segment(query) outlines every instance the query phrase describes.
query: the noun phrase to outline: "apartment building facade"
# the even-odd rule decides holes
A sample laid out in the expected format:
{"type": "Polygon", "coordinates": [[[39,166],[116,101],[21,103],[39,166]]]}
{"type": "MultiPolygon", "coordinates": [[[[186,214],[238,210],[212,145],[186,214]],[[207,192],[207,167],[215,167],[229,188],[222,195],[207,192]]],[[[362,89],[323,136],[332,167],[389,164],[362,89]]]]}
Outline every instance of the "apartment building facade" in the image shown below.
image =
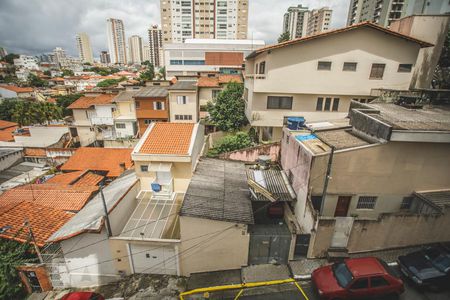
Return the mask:
{"type": "Polygon", "coordinates": [[[80,60],[83,62],[87,62],[92,64],[94,62],[92,50],[89,37],[86,32],[81,32],[83,33],[78,33],[76,36],[77,47],[79,55],[80,60]]]}
{"type": "Polygon", "coordinates": [[[158,28],[158,25],[152,25],[148,30],[149,46],[148,51],[148,60],[156,67],[160,67],[164,66],[163,54],[162,41],[163,40],[162,35],[162,30],[158,28]]]}
{"type": "Polygon", "coordinates": [[[128,41],[129,59],[129,63],[134,64],[139,64],[144,61],[143,60],[143,46],[142,39],[140,36],[134,35],[130,37],[129,37],[128,41]]]}
{"type": "Polygon", "coordinates": [[[135,105],[133,96],[138,92],[136,91],[123,91],[113,98],[113,102],[116,106],[116,110],[113,112],[114,122],[114,138],[129,138],[136,137],[138,130],[138,126],[137,122],[135,105]]]}
{"type": "Polygon", "coordinates": [[[106,51],[101,51],[100,56],[100,62],[103,64],[107,64],[111,63],[111,61],[109,53],[106,51]]]}
{"type": "Polygon", "coordinates": [[[162,33],[163,43],[181,43],[190,38],[219,39],[246,39],[248,27],[248,0],[220,0],[216,1],[210,0],[186,0],[182,1],[170,0],[161,0],[160,4],[161,12],[162,33]]]}
{"type": "Polygon", "coordinates": [[[170,118],[169,114],[168,91],[167,87],[163,86],[148,86],[141,89],[133,96],[134,100],[137,121],[140,135],[142,136],[146,130],[148,126],[155,122],[168,122],[170,118]]]}
{"type": "Polygon", "coordinates": [[[177,82],[168,88],[169,95],[170,115],[170,122],[183,123],[197,123],[199,119],[199,111],[198,92],[198,88],[195,81],[188,81],[178,80],[177,82]]]}
{"type": "Polygon", "coordinates": [[[301,37],[306,36],[307,32],[308,20],[308,16],[309,12],[308,7],[301,6],[301,4],[297,6],[289,7],[283,18],[283,32],[288,32],[290,39],[300,38],[301,37]]]}
{"type": "Polygon", "coordinates": [[[109,52],[111,63],[116,64],[126,64],[127,62],[126,43],[124,25],[122,20],[110,18],[107,21],[107,36],[109,52]]]}
{"type": "Polygon", "coordinates": [[[407,90],[410,85],[419,50],[423,47],[429,47],[431,44],[391,31],[370,23],[364,23],[332,31],[282,44],[261,48],[247,57],[244,97],[246,102],[246,114],[252,126],[256,127],[262,140],[280,140],[281,130],[288,116],[302,116],[309,122],[339,119],[347,116],[351,99],[357,99],[362,102],[373,99],[372,90],[381,88],[390,89],[407,90]]]}
{"type": "Polygon", "coordinates": [[[320,33],[329,30],[331,22],[332,15],[332,11],[329,7],[324,7],[319,9],[314,9],[309,13],[306,34],[308,36],[320,33]]]}

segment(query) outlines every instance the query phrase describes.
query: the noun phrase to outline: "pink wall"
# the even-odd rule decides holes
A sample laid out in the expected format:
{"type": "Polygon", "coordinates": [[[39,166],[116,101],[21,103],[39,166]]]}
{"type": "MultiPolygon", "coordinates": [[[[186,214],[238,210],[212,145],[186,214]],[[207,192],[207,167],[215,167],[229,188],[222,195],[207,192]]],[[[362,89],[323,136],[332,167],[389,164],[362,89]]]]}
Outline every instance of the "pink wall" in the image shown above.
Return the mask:
{"type": "Polygon", "coordinates": [[[280,153],[280,143],[275,143],[257,146],[234,151],[232,152],[225,153],[220,156],[222,159],[226,159],[239,161],[250,162],[255,162],[258,158],[258,156],[263,155],[269,155],[273,161],[278,161],[280,153]]]}

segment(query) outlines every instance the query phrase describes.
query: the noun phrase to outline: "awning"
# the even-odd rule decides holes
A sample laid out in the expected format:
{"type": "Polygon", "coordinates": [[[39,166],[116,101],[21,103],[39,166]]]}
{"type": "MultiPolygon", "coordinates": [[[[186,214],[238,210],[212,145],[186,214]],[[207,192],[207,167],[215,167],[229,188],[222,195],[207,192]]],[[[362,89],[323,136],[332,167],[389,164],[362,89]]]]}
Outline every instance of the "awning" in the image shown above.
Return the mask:
{"type": "Polygon", "coordinates": [[[167,163],[161,162],[163,163],[153,163],[149,164],[148,171],[157,172],[170,172],[170,171],[172,167],[172,163],[167,163]]]}

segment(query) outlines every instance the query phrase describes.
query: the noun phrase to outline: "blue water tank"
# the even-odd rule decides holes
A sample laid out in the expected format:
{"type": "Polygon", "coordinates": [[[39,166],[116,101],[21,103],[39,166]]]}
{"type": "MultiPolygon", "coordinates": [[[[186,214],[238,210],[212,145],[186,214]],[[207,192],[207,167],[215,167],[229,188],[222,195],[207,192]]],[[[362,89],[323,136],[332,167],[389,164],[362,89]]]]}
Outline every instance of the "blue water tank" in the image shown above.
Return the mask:
{"type": "Polygon", "coordinates": [[[151,187],[154,192],[160,192],[161,190],[161,185],[158,183],[151,183],[151,187]]]}
{"type": "Polygon", "coordinates": [[[305,120],[304,117],[288,117],[287,120],[287,125],[288,129],[293,130],[297,130],[303,127],[304,127],[305,120]]]}

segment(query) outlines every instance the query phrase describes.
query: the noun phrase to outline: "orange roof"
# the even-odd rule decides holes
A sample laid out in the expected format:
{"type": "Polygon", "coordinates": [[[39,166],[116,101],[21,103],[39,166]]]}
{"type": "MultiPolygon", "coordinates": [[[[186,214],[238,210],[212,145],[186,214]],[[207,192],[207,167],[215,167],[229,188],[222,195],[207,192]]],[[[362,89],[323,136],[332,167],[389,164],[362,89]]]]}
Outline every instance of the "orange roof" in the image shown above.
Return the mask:
{"type": "Polygon", "coordinates": [[[67,211],[78,211],[85,205],[92,195],[97,189],[96,187],[76,187],[67,185],[49,184],[34,184],[30,185],[24,185],[5,191],[0,197],[0,207],[19,203],[22,201],[29,201],[47,207],[67,211]]]}
{"type": "Polygon", "coordinates": [[[18,126],[18,123],[2,120],[0,120],[0,130],[3,129],[11,127],[18,126]]]}
{"type": "Polygon", "coordinates": [[[47,102],[51,103],[56,104],[56,99],[54,98],[47,98],[46,101],[47,102]]]}
{"type": "Polygon", "coordinates": [[[200,77],[197,82],[197,86],[202,87],[219,87],[219,79],[216,77],[200,77]]]}
{"type": "Polygon", "coordinates": [[[14,140],[13,132],[18,128],[18,124],[17,123],[1,120],[0,121],[0,141],[7,142],[15,141],[14,140]]]}
{"type": "Polygon", "coordinates": [[[56,77],[49,80],[53,81],[64,81],[64,78],[58,77],[56,77]]]}
{"type": "Polygon", "coordinates": [[[338,29],[324,32],[314,35],[299,38],[280,43],[273,45],[267,46],[256,50],[246,57],[247,59],[252,58],[263,52],[303,42],[316,39],[322,37],[336,34],[349,31],[360,28],[365,27],[374,29],[412,42],[417,43],[422,47],[430,47],[434,45],[407,35],[402,34],[398,32],[390,30],[370,22],[363,22],[338,29]]]}
{"type": "Polygon", "coordinates": [[[132,149],[99,148],[93,147],[82,147],[78,149],[60,169],[64,171],[72,171],[89,170],[106,172],[107,177],[118,177],[122,172],[120,165],[121,163],[125,163],[125,168],[128,169],[132,166],[131,155],[132,149]]]}
{"type": "Polygon", "coordinates": [[[154,123],[154,124],[145,141],[139,150],[140,153],[155,154],[166,154],[185,155],[189,154],[189,149],[195,124],[189,123],[176,123],[163,122],[159,123],[154,123]]]}
{"type": "Polygon", "coordinates": [[[33,88],[29,87],[21,87],[10,85],[0,85],[0,88],[2,88],[18,93],[28,93],[33,92],[33,88]]]}
{"type": "Polygon", "coordinates": [[[104,176],[99,175],[86,170],[84,171],[78,171],[60,174],[56,175],[45,182],[45,184],[64,184],[76,186],[95,186],[103,180],[104,176]]]}
{"type": "Polygon", "coordinates": [[[101,95],[94,97],[81,97],[74,102],[70,105],[67,107],[70,109],[86,109],[94,105],[103,105],[110,104],[112,103],[112,99],[117,95],[113,94],[101,94],[101,95]]]}
{"type": "Polygon", "coordinates": [[[225,83],[234,82],[241,83],[243,82],[242,79],[241,75],[229,75],[225,74],[223,75],[219,75],[219,83],[225,83]]]}
{"type": "Polygon", "coordinates": [[[46,157],[47,156],[46,151],[44,148],[25,148],[24,151],[24,155],[27,156],[44,157],[46,157]]]}
{"type": "Polygon", "coordinates": [[[28,220],[29,224],[33,231],[36,242],[40,247],[44,246],[47,239],[73,217],[74,214],[53,208],[41,205],[31,201],[22,201],[11,206],[0,215],[0,227],[11,226],[11,228],[4,233],[0,235],[0,237],[15,240],[20,242],[24,242],[28,240],[28,229],[24,225],[24,221],[28,220]]]}

